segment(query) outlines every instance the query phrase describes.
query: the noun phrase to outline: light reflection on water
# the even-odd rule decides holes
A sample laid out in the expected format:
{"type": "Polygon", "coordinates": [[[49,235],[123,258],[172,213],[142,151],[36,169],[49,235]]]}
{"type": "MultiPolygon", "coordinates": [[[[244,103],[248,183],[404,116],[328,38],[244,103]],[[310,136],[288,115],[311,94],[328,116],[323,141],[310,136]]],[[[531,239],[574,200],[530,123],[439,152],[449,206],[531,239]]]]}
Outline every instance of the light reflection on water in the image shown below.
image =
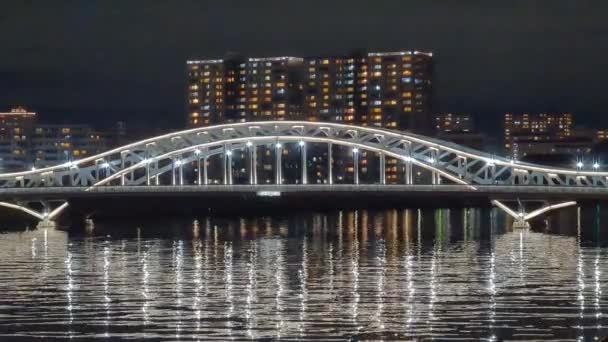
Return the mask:
{"type": "Polygon", "coordinates": [[[204,340],[211,339],[360,339],[455,338],[514,339],[590,338],[608,335],[605,292],[608,258],[599,219],[592,217],[559,217],[539,231],[512,231],[495,211],[477,209],[346,211],[321,214],[298,214],[288,217],[206,218],[166,221],[97,223],[94,228],[66,231],[51,229],[0,233],[0,338],[36,336],[57,337],[102,337],[204,340]]]}

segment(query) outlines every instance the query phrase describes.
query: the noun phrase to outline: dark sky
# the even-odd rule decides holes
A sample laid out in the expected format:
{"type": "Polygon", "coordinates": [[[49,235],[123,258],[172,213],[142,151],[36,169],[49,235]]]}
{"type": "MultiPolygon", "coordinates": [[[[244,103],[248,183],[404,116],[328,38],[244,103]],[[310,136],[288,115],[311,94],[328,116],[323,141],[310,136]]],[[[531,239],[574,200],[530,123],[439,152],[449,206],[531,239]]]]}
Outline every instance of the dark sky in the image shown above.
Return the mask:
{"type": "Polygon", "coordinates": [[[340,53],[357,48],[385,50],[414,49],[434,51],[436,59],[436,110],[473,112],[479,118],[482,127],[499,128],[503,111],[572,111],[578,123],[593,127],[608,126],[608,102],[604,79],[608,74],[608,2],[576,0],[475,1],[347,0],[266,1],[262,0],[228,1],[170,1],[0,0],[0,110],[16,104],[23,104],[39,112],[43,121],[110,123],[125,119],[132,127],[143,124],[177,128],[184,124],[185,59],[219,57],[230,51],[259,56],[340,53]]]}

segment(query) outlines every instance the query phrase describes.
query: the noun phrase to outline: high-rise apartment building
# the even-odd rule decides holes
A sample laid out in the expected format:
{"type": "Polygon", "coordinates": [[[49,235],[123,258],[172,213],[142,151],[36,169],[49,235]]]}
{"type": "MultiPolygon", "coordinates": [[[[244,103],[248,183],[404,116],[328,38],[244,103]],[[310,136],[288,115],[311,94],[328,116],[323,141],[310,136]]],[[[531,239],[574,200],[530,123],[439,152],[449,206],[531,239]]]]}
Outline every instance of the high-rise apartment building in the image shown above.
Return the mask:
{"type": "MultiPolygon", "coordinates": [[[[393,52],[354,52],[346,55],[299,58],[294,57],[245,58],[233,56],[222,60],[188,60],[188,89],[187,102],[189,127],[198,127],[224,123],[266,120],[300,120],[334,122],[411,131],[428,135],[432,130],[431,109],[433,66],[431,53],[412,51],[393,52]]],[[[326,182],[327,149],[312,147],[308,154],[316,165],[310,165],[310,182],[326,182]]],[[[346,161],[349,151],[337,151],[333,155],[335,165],[334,174],[336,181],[347,181],[352,178],[353,166],[346,161]]],[[[363,151],[360,159],[362,177],[377,169],[372,155],[363,151]]],[[[396,182],[400,173],[397,159],[387,158],[387,182],[396,182]]],[[[260,163],[265,167],[271,167],[272,160],[268,151],[259,151],[257,155],[269,160],[260,163]]],[[[284,160],[289,160],[289,148],[286,148],[284,160]]]]}
{"type": "Polygon", "coordinates": [[[353,124],[361,124],[363,115],[367,112],[367,96],[366,92],[367,76],[367,56],[358,52],[349,55],[328,57],[311,57],[306,59],[304,82],[304,114],[306,120],[313,121],[339,122],[353,124]]]}
{"type": "Polygon", "coordinates": [[[301,83],[299,78],[303,59],[292,57],[249,58],[231,57],[224,60],[206,60],[188,61],[188,126],[193,127],[207,126],[222,123],[267,120],[277,120],[300,119],[302,114],[301,99],[301,83]]]}
{"type": "Polygon", "coordinates": [[[339,122],[413,131],[420,133],[430,133],[431,124],[430,120],[433,70],[431,53],[403,51],[399,52],[376,52],[364,53],[358,52],[341,56],[312,57],[305,60],[305,96],[304,111],[306,119],[312,121],[320,121],[339,122]]]}
{"type": "Polygon", "coordinates": [[[556,114],[541,113],[537,114],[524,113],[520,114],[506,113],[504,116],[504,146],[505,150],[512,158],[517,159],[523,158],[529,155],[552,153],[558,153],[557,146],[563,146],[573,135],[572,129],[574,123],[572,114],[568,113],[556,114]]]}
{"type": "Polygon", "coordinates": [[[431,53],[415,51],[393,52],[358,52],[337,56],[313,57],[302,58],[292,57],[249,58],[231,57],[221,60],[188,60],[188,126],[195,127],[231,122],[298,119],[313,121],[339,122],[413,131],[418,133],[429,134],[432,130],[431,103],[432,95],[433,62],[431,53]]]}
{"type": "Polygon", "coordinates": [[[11,170],[23,170],[28,166],[29,158],[29,141],[31,137],[32,129],[36,119],[36,113],[28,111],[22,107],[17,107],[12,109],[8,112],[0,113],[0,170],[4,171],[11,170]]]}
{"type": "Polygon", "coordinates": [[[419,52],[392,52],[388,53],[368,53],[368,69],[366,90],[368,95],[368,103],[367,124],[373,126],[412,131],[424,134],[428,134],[430,130],[432,75],[432,54],[419,52]]]}

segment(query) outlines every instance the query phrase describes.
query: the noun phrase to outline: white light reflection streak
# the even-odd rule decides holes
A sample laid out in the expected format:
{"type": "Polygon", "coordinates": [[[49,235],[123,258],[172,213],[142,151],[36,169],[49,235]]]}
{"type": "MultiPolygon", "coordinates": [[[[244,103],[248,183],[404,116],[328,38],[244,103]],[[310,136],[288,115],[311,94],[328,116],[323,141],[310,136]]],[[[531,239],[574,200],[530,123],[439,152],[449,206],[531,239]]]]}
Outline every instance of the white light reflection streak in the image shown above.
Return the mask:
{"type": "Polygon", "coordinates": [[[386,264],[386,246],[384,241],[378,241],[378,245],[379,249],[377,259],[377,265],[379,272],[377,276],[377,303],[376,318],[377,328],[381,330],[385,329],[383,318],[385,282],[386,264]]]}
{"type": "Polygon", "coordinates": [[[412,325],[414,322],[414,307],[415,289],[413,281],[413,268],[412,266],[414,257],[410,253],[408,249],[408,255],[405,256],[406,280],[407,298],[405,302],[406,312],[406,327],[405,331],[409,334],[411,333],[412,325]]]}
{"type": "Polygon", "coordinates": [[[583,255],[580,243],[580,233],[579,231],[578,252],[577,274],[578,288],[578,295],[577,299],[579,303],[579,323],[578,327],[579,333],[579,340],[584,340],[584,325],[585,303],[585,283],[584,262],[583,255]]]}
{"type": "Polygon", "coordinates": [[[496,278],[495,265],[495,253],[493,250],[490,257],[490,271],[488,283],[488,291],[490,295],[490,315],[489,319],[490,323],[489,329],[492,334],[489,340],[494,340],[495,336],[493,335],[493,331],[495,322],[496,308],[496,287],[495,282],[496,278]]]}
{"type": "Polygon", "coordinates": [[[600,278],[601,274],[600,267],[599,262],[600,264],[600,253],[599,248],[597,248],[596,257],[594,264],[594,272],[595,294],[595,309],[596,313],[595,315],[597,324],[596,327],[599,333],[601,333],[602,326],[601,323],[602,314],[601,309],[601,302],[600,304],[601,296],[601,289],[600,278]]]}
{"type": "Polygon", "coordinates": [[[105,337],[109,337],[109,328],[111,312],[111,302],[109,285],[110,279],[110,271],[111,263],[110,254],[110,250],[108,246],[109,242],[107,240],[103,249],[103,258],[104,262],[103,269],[103,276],[104,298],[104,303],[105,311],[106,315],[104,323],[106,331],[105,332],[105,337]]]}
{"type": "MultiPolygon", "coordinates": [[[[358,292],[359,282],[359,241],[355,240],[352,247],[352,278],[353,276],[351,295],[352,299],[351,308],[351,313],[353,324],[358,332],[360,329],[358,322],[358,307],[360,299],[360,296],[358,292]]],[[[356,236],[358,232],[355,232],[355,236],[356,236]]]]}
{"type": "Polygon", "coordinates": [[[284,273],[285,269],[284,260],[283,241],[278,239],[277,244],[277,251],[275,269],[276,269],[275,276],[275,280],[277,288],[275,299],[275,311],[277,324],[276,325],[276,338],[280,340],[281,338],[285,323],[282,315],[283,307],[282,297],[284,292],[284,273]]]}
{"type": "Polygon", "coordinates": [[[225,273],[224,275],[225,293],[224,293],[228,309],[226,313],[226,321],[228,332],[232,337],[232,332],[233,328],[232,323],[232,319],[234,311],[233,294],[233,247],[231,242],[224,242],[224,267],[225,273]]]}
{"type": "Polygon", "coordinates": [[[182,295],[182,288],[183,276],[182,272],[183,266],[183,242],[184,241],[180,240],[174,243],[173,251],[174,257],[173,263],[174,265],[175,279],[176,313],[176,319],[177,319],[175,336],[179,341],[181,331],[182,319],[181,315],[182,295]]]}
{"type": "MultiPolygon", "coordinates": [[[[66,258],[64,262],[66,267],[67,285],[66,289],[67,301],[67,308],[69,318],[68,321],[68,334],[71,339],[73,336],[72,326],[73,320],[73,296],[74,282],[73,278],[72,257],[72,253],[68,251],[66,258]]],[[[69,249],[70,244],[68,244],[69,249]]]]}
{"type": "Polygon", "coordinates": [[[333,312],[334,304],[333,306],[334,300],[333,301],[335,289],[334,288],[335,269],[334,268],[333,245],[330,241],[328,251],[329,271],[328,269],[329,275],[329,298],[331,298],[329,302],[329,312],[333,312]]]}
{"type": "Polygon", "coordinates": [[[300,302],[299,331],[300,337],[303,337],[305,326],[308,296],[307,290],[308,268],[308,262],[307,239],[304,235],[302,246],[302,256],[301,269],[299,270],[300,288],[300,302]]]}
{"type": "Polygon", "coordinates": [[[142,283],[142,287],[141,294],[143,301],[142,305],[143,323],[145,327],[149,323],[149,315],[148,311],[150,295],[149,290],[149,277],[150,275],[148,269],[148,261],[149,253],[147,249],[143,254],[140,263],[141,263],[142,283]]]}
{"type": "Polygon", "coordinates": [[[195,331],[196,335],[191,336],[195,340],[200,333],[201,323],[201,302],[202,280],[201,272],[202,266],[202,261],[201,248],[202,242],[199,240],[195,240],[193,249],[194,255],[195,268],[194,277],[193,281],[195,286],[195,292],[193,305],[192,310],[194,311],[196,319],[196,329],[195,331]]]}
{"type": "Polygon", "coordinates": [[[428,329],[432,337],[433,326],[433,322],[435,318],[434,313],[434,306],[436,299],[436,260],[437,252],[435,249],[432,254],[430,269],[429,295],[429,303],[428,307],[429,311],[428,314],[428,319],[427,323],[428,329]]]}
{"type": "Polygon", "coordinates": [[[256,339],[257,337],[253,334],[254,322],[252,311],[253,302],[256,300],[255,296],[255,292],[257,280],[256,277],[257,271],[256,267],[257,259],[257,241],[252,241],[249,251],[248,276],[248,281],[246,291],[247,295],[246,300],[246,308],[245,313],[247,326],[247,334],[250,339],[256,339]]]}
{"type": "Polygon", "coordinates": [[[35,259],[36,257],[36,244],[37,238],[35,237],[33,237],[31,241],[32,241],[31,249],[32,259],[35,259]]]}

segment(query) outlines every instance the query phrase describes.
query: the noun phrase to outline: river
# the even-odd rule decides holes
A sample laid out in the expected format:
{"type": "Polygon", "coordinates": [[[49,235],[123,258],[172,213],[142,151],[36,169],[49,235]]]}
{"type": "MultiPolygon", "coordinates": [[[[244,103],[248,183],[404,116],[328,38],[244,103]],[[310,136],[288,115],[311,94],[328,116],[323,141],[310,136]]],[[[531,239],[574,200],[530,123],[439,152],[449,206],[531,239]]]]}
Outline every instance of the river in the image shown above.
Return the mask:
{"type": "Polygon", "coordinates": [[[287,213],[272,216],[175,218],[171,219],[106,221],[68,229],[5,229],[0,232],[0,339],[101,338],[183,340],[319,339],[324,340],[378,340],[466,338],[494,340],[513,339],[591,339],[608,335],[608,243],[598,213],[563,214],[532,230],[513,230],[496,209],[464,209],[439,209],[359,210],[287,213]]]}

